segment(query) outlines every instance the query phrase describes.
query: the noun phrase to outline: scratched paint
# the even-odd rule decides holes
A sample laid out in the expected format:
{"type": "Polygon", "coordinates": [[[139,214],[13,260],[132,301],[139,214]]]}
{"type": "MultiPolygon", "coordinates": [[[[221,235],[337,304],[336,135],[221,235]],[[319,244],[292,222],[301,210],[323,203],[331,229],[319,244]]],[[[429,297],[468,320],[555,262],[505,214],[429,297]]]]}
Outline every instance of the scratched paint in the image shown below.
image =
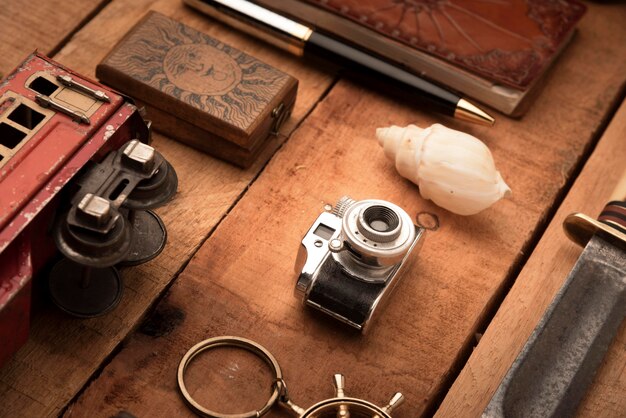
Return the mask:
{"type": "MultiPolygon", "coordinates": [[[[10,338],[20,342],[15,333],[19,326],[18,322],[27,320],[31,302],[18,295],[29,284],[33,274],[30,247],[30,225],[45,225],[50,221],[40,216],[53,216],[52,211],[45,209],[54,204],[62,189],[91,158],[97,160],[130,139],[131,132],[143,132],[138,127],[129,125],[143,123],[135,106],[129,104],[117,94],[104,86],[99,87],[111,95],[112,103],[100,106],[93,115],[91,125],[85,126],[69,121],[68,116],[55,113],[36,129],[31,139],[32,148],[20,153],[21,160],[15,160],[1,170],[0,195],[4,200],[0,201],[0,213],[9,215],[0,217],[0,267],[10,267],[10,272],[5,268],[0,268],[0,341],[10,338]],[[43,141],[42,136],[62,136],[61,131],[52,128],[63,125],[63,134],[75,134],[76,145],[62,152],[59,141],[43,141]],[[17,170],[26,159],[32,165],[34,156],[47,159],[45,166],[40,165],[41,172],[32,175],[32,170],[17,170]],[[20,245],[19,249],[12,245],[20,245]],[[33,153],[33,148],[39,152],[33,153]]],[[[35,92],[26,87],[29,77],[38,72],[46,72],[53,77],[58,74],[70,74],[91,84],[95,83],[40,55],[32,54],[0,84],[0,97],[9,89],[14,93],[33,100],[35,92]]],[[[34,250],[47,254],[51,250],[34,246],[34,250]]],[[[0,345],[0,364],[6,352],[0,345]]],[[[33,231],[35,237],[45,232],[41,230],[33,231]]]]}

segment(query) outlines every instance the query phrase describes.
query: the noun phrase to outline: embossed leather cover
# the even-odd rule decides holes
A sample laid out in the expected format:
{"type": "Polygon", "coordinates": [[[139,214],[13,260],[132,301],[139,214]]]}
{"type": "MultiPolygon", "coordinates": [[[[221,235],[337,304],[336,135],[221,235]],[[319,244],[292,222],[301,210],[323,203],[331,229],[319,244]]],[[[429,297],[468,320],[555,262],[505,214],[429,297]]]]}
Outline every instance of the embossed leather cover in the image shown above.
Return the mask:
{"type": "Polygon", "coordinates": [[[271,133],[291,110],[295,100],[298,81],[294,78],[265,63],[218,40],[156,12],[150,12],[132,29],[97,67],[96,74],[100,80],[129,95],[145,106],[155,129],[211,154],[241,166],[248,166],[259,152],[271,133]]]}
{"type": "Polygon", "coordinates": [[[575,0],[328,0],[302,0],[331,11],[369,28],[378,33],[419,50],[436,56],[465,69],[497,82],[521,89],[526,88],[544,69],[569,35],[586,10],[583,4],[575,0]]]}
{"type": "Polygon", "coordinates": [[[575,1],[539,0],[327,0],[253,0],[254,2],[343,39],[429,79],[509,115],[519,117],[525,112],[541,89],[545,73],[572,38],[575,24],[584,13],[586,7],[575,1]]]}

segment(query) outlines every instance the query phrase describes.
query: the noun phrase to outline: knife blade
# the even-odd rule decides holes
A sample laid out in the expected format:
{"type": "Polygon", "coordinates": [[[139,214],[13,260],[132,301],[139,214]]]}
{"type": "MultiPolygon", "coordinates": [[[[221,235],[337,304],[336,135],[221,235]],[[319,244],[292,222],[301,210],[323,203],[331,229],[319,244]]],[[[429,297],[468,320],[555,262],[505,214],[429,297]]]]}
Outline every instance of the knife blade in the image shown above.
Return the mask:
{"type": "MultiPolygon", "coordinates": [[[[581,213],[569,215],[564,222],[565,234],[584,249],[572,270],[505,376],[483,413],[484,418],[509,417],[562,417],[573,416],[608,348],[626,315],[626,201],[613,201],[606,205],[597,221],[581,213]]],[[[626,197],[626,172],[612,196],[626,197]]]]}

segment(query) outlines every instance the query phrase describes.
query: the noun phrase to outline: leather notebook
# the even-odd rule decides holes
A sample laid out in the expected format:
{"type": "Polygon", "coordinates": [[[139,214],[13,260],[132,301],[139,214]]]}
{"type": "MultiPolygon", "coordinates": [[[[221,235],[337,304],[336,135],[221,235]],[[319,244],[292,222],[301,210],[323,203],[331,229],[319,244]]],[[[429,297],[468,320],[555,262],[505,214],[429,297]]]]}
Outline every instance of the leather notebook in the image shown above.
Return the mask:
{"type": "Polygon", "coordinates": [[[314,26],[396,63],[407,67],[414,72],[480,101],[510,115],[523,114],[525,103],[540,85],[540,79],[573,35],[575,27],[587,8],[576,0],[312,0],[254,0],[259,4],[314,26]]]}

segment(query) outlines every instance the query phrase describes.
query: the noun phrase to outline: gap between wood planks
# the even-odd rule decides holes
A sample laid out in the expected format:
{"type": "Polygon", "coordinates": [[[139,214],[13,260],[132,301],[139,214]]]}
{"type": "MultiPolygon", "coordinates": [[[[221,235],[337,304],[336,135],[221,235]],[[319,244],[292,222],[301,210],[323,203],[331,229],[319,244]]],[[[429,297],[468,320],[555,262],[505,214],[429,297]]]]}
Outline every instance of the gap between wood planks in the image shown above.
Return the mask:
{"type": "Polygon", "coordinates": [[[73,36],[81,30],[96,16],[107,6],[113,1],[111,0],[103,0],[74,27],[64,38],[59,41],[60,42],[45,54],[52,58],[73,38],[73,36]]]}
{"type": "MultiPolygon", "coordinates": [[[[521,251],[521,256],[518,263],[511,267],[510,271],[493,301],[489,304],[483,320],[477,324],[474,334],[470,336],[460,351],[460,355],[454,363],[437,396],[425,407],[423,416],[432,416],[437,410],[471,355],[476,344],[475,335],[484,333],[509,292],[519,274],[523,269],[546,229],[591,155],[622,102],[626,99],[626,84],[621,86],[620,92],[603,119],[589,144],[574,166],[548,212],[535,230],[527,245],[521,251]]],[[[264,172],[269,163],[291,137],[307,119],[312,112],[324,101],[329,93],[342,78],[342,73],[336,76],[316,102],[285,138],[274,152],[250,181],[247,186],[236,198],[217,222],[199,242],[162,290],[149,306],[143,319],[138,321],[135,325],[114,348],[100,365],[93,372],[85,384],[59,412],[59,416],[63,416],[67,411],[82,395],[88,386],[98,378],[105,369],[123,348],[126,338],[137,330],[145,318],[150,316],[197,252],[212,235],[222,222],[230,213],[248,190],[264,172]]],[[[99,8],[79,25],[54,49],[56,54],[61,48],[110,1],[101,4],[99,8]]]]}
{"type": "Polygon", "coordinates": [[[342,77],[339,73],[332,81],[320,96],[314,105],[309,109],[301,120],[295,125],[291,131],[280,144],[271,156],[263,165],[238,196],[234,200],[223,215],[193,249],[186,260],[184,260],[180,267],[174,274],[170,280],[159,293],[146,310],[143,318],[136,322],[134,326],[130,328],[124,337],[114,348],[104,360],[93,372],[82,387],[60,411],[58,415],[61,418],[68,410],[82,395],[90,384],[97,380],[103,371],[113,360],[123,348],[126,338],[137,330],[142,324],[146,318],[150,317],[155,309],[160,303],[179,276],[186,268],[197,252],[212,235],[222,222],[230,213],[242,198],[248,190],[256,181],[265,170],[267,166],[274,157],[283,147],[286,143],[307,119],[312,112],[325,100],[329,93],[340,80],[342,77]]]}
{"type": "MultiPolygon", "coordinates": [[[[623,85],[618,96],[603,119],[592,139],[575,165],[555,199],[548,212],[537,227],[528,243],[522,250],[519,262],[512,266],[501,287],[495,294],[494,300],[489,303],[483,320],[476,324],[475,333],[482,333],[486,329],[505,298],[520,272],[525,265],[545,230],[584,166],[589,156],[593,151],[613,116],[626,95],[626,85],[623,85]]],[[[185,269],[193,257],[242,198],[250,186],[255,183],[272,159],[309,116],[326,97],[342,77],[340,73],[333,80],[316,102],[290,132],[273,154],[250,181],[245,189],[236,197],[220,219],[216,223],[198,243],[183,263],[149,306],[144,317],[150,316],[155,307],[159,304],[177,278],[185,269]]],[[[425,408],[424,415],[431,415],[435,413],[472,353],[473,348],[476,344],[473,335],[466,341],[453,365],[438,394],[425,408]]],[[[127,333],[93,372],[85,384],[59,412],[59,416],[63,416],[82,394],[89,385],[98,378],[104,369],[117,355],[121,351],[128,336],[135,332],[142,322],[140,319],[127,333]]],[[[112,1],[107,0],[100,3],[53,48],[49,51],[48,55],[54,56],[86,25],[104,8],[112,1]]]]}
{"type": "Polygon", "coordinates": [[[433,416],[436,412],[469,359],[475,347],[479,342],[476,336],[484,334],[517,279],[555,215],[561,205],[602,137],[610,123],[619,109],[621,104],[626,101],[626,83],[624,83],[615,99],[599,125],[591,140],[579,159],[573,167],[569,176],[565,177],[566,181],[543,219],[538,225],[528,243],[521,251],[521,256],[519,262],[511,268],[503,282],[500,290],[495,293],[495,298],[487,306],[487,310],[482,321],[477,324],[474,334],[470,336],[460,351],[457,359],[453,365],[448,376],[442,384],[442,389],[425,408],[422,416],[433,416]]]}

